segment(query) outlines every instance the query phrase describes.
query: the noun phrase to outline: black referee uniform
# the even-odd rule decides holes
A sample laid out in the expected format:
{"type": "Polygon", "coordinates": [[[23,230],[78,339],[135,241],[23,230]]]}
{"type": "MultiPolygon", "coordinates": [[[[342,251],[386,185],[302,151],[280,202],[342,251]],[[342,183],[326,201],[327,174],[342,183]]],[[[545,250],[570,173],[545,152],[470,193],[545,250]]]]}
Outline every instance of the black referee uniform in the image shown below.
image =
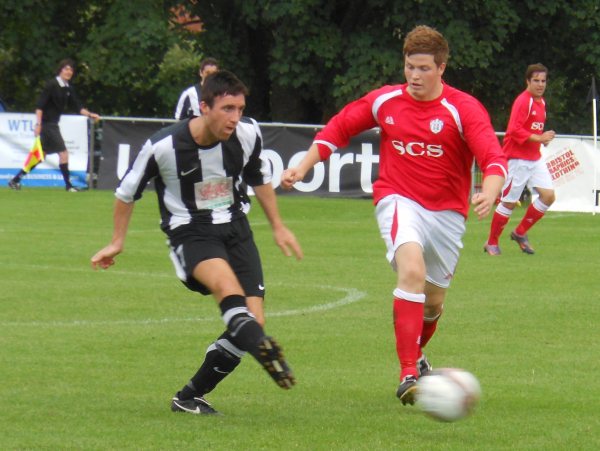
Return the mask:
{"type": "Polygon", "coordinates": [[[79,113],[83,107],[82,103],[77,96],[72,85],[65,82],[58,76],[47,82],[36,104],[36,109],[42,110],[42,126],[40,137],[43,151],[47,154],[58,153],[66,150],[66,146],[60,132],[59,125],[60,118],[63,112],[68,109],[72,109],[79,113]]]}
{"type": "MultiPolygon", "coordinates": [[[[65,110],[71,108],[80,113],[84,108],[81,102],[77,96],[72,85],[64,80],[59,75],[46,83],[40,95],[36,104],[36,110],[42,110],[42,117],[40,137],[43,153],[48,154],[59,153],[67,150],[65,143],[60,131],[59,125],[60,117],[65,110]]],[[[59,168],[61,172],[67,191],[77,191],[71,183],[68,163],[59,163],[59,168]]],[[[27,174],[26,170],[22,169],[9,181],[8,186],[13,189],[20,189],[20,179],[27,174]]]]}

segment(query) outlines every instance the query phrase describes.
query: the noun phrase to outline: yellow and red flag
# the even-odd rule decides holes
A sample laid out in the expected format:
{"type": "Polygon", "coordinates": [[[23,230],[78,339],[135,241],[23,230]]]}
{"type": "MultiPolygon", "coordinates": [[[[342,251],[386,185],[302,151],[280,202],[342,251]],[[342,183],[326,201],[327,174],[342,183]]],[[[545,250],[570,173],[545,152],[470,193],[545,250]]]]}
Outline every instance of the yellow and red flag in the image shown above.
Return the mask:
{"type": "Polygon", "coordinates": [[[43,162],[45,158],[41,143],[40,137],[38,135],[35,139],[34,144],[27,157],[24,164],[23,169],[24,173],[29,173],[35,166],[41,162],[43,162]]]}

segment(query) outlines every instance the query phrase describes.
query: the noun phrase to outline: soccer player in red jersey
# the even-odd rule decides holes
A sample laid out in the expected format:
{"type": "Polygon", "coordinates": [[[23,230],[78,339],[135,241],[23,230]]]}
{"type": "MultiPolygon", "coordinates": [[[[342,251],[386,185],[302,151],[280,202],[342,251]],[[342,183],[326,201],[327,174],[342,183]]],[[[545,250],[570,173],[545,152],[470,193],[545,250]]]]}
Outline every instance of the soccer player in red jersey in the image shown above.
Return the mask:
{"type": "Polygon", "coordinates": [[[517,228],[511,232],[511,239],[517,242],[522,251],[532,255],[534,251],[529,243],[527,232],[545,213],[555,200],[555,196],[550,173],[545,163],[541,158],[541,145],[547,145],[556,137],[553,130],[544,131],[546,116],[545,101],[543,97],[546,87],[548,69],[540,63],[528,66],[525,76],[527,87],[514,101],[503,145],[503,149],[508,160],[509,175],[503,188],[501,200],[493,216],[489,237],[483,249],[490,255],[500,255],[499,238],[526,186],[532,187],[539,195],[530,205],[517,228]]]}
{"type": "Polygon", "coordinates": [[[393,291],[393,314],[397,354],[400,362],[400,385],[396,394],[404,404],[413,404],[418,376],[432,369],[422,351],[434,333],[443,308],[444,300],[458,261],[469,203],[472,164],[475,157],[484,176],[481,192],[473,195],[471,200],[476,214],[481,219],[490,213],[506,177],[506,161],[486,110],[475,98],[444,83],[442,79],[449,53],[448,43],[441,33],[427,26],[418,26],[407,35],[404,44],[406,84],[381,87],[346,105],[319,133],[298,167],[288,168],[282,175],[282,187],[288,189],[303,178],[314,165],[330,156],[333,151],[348,144],[350,138],[373,127],[381,127],[379,175],[373,186],[375,213],[382,237],[387,247],[387,257],[397,275],[396,287],[393,291]]]}

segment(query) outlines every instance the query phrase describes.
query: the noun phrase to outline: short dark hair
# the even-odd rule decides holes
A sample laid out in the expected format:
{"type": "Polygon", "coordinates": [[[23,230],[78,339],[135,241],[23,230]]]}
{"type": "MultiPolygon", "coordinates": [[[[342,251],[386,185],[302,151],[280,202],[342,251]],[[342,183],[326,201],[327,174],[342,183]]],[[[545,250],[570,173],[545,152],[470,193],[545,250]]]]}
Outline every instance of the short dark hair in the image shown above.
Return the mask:
{"type": "Polygon", "coordinates": [[[209,107],[213,106],[215,98],[220,96],[231,95],[235,96],[241,94],[247,96],[249,92],[245,84],[241,81],[231,72],[225,70],[221,70],[209,75],[204,81],[201,93],[201,100],[205,102],[209,107]]]}
{"type": "Polygon", "coordinates": [[[544,73],[548,76],[548,68],[542,64],[540,63],[535,63],[537,64],[532,64],[528,66],[525,73],[525,77],[526,81],[528,81],[532,79],[534,73],[544,73]]]}
{"type": "Polygon", "coordinates": [[[200,63],[199,70],[202,71],[205,67],[210,65],[215,66],[218,68],[219,66],[218,60],[212,57],[207,57],[200,61],[200,63]]]}
{"type": "Polygon", "coordinates": [[[56,71],[56,75],[59,75],[62,70],[65,66],[70,66],[74,71],[75,67],[75,64],[73,60],[69,58],[65,58],[58,63],[56,71]]]}

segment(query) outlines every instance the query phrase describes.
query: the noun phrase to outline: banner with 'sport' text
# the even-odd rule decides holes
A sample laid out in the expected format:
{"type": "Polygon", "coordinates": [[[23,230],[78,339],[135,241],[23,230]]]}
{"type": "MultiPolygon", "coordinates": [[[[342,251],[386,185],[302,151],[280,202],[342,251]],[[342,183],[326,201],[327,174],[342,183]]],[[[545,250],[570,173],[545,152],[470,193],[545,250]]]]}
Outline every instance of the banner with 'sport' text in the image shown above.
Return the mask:
{"type": "MultiPolygon", "coordinates": [[[[280,195],[308,195],[328,197],[372,198],[372,184],[377,178],[379,167],[379,128],[371,129],[353,138],[348,146],[333,153],[329,160],[319,163],[306,176],[303,182],[296,183],[291,191],[284,191],[279,187],[281,174],[287,168],[298,164],[322,126],[274,123],[261,123],[264,153],[273,170],[273,184],[280,195]]],[[[549,211],[600,212],[600,151],[592,137],[559,135],[547,146],[542,148],[542,156],[552,176],[557,199],[549,211]]],[[[102,121],[101,157],[94,164],[94,171],[97,175],[97,188],[114,190],[146,140],[160,129],[173,123],[173,119],[116,118],[104,117],[102,121]]],[[[33,143],[34,114],[0,113],[0,180],[7,182],[21,167],[33,143]]],[[[88,156],[88,133],[85,117],[63,115],[60,125],[70,156],[69,165],[74,179],[85,185],[88,156]]],[[[58,169],[58,156],[52,155],[23,180],[24,186],[62,186],[63,182],[58,169]],[[45,171],[54,171],[49,175],[45,171]]],[[[474,164],[473,173],[473,189],[477,190],[481,183],[481,173],[474,164]]],[[[412,149],[418,152],[418,146],[412,149]]]]}

